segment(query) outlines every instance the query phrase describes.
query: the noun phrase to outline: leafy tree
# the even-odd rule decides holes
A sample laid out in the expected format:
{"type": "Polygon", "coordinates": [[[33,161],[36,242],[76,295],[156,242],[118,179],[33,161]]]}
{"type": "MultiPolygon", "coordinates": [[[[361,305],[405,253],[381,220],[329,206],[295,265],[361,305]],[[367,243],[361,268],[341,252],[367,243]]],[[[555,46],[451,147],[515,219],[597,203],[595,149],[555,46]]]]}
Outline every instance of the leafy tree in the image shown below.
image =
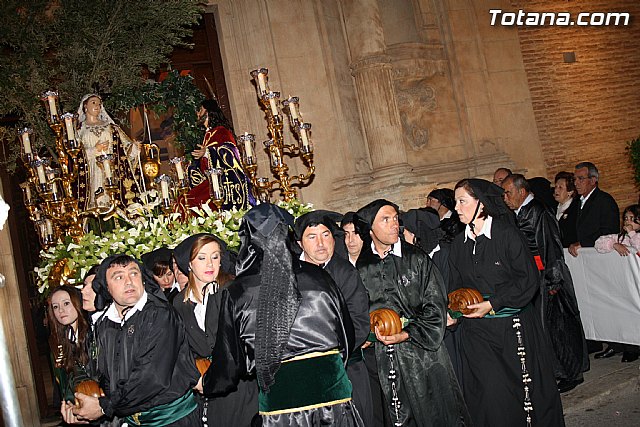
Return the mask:
{"type": "MultiPolygon", "coordinates": [[[[201,8],[199,0],[95,0],[88,2],[84,0],[3,0],[0,4],[0,115],[6,118],[0,129],[0,139],[15,141],[15,130],[20,124],[32,127],[37,136],[36,147],[53,147],[53,137],[46,123],[45,110],[39,99],[40,94],[49,89],[58,89],[62,110],[75,112],[82,96],[87,93],[99,93],[106,97],[107,109],[114,113],[127,110],[132,106],[122,102],[112,102],[108,95],[139,91],[146,86],[142,71],[143,67],[153,71],[168,61],[168,56],[175,46],[188,46],[187,37],[191,35],[191,27],[200,18],[201,8]]],[[[10,144],[5,160],[8,170],[14,167],[19,148],[17,144],[10,144]]]]}

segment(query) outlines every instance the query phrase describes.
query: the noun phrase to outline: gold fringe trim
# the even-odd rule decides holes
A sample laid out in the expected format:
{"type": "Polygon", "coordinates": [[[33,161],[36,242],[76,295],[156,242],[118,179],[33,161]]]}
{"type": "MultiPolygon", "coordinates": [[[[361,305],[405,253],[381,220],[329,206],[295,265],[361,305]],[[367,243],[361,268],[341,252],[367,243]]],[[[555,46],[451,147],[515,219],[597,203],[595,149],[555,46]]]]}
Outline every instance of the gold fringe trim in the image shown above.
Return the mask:
{"type": "Polygon", "coordinates": [[[289,408],[281,410],[265,412],[259,412],[260,415],[276,415],[288,413],[298,412],[322,407],[331,406],[338,404],[345,403],[352,400],[350,396],[349,398],[342,399],[328,402],[310,405],[294,408],[289,408]]]}

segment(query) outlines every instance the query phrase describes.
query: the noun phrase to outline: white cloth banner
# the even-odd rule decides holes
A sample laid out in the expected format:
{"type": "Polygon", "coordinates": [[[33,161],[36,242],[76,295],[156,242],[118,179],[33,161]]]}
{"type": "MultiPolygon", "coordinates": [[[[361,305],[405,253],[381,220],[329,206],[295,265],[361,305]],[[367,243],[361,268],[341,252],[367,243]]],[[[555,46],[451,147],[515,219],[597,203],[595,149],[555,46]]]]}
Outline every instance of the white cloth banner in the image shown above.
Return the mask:
{"type": "Polygon", "coordinates": [[[632,252],[629,256],[620,256],[616,251],[602,255],[591,248],[580,248],[579,255],[576,259],[565,250],[565,260],[571,272],[584,330],[587,339],[640,345],[640,257],[632,252]]]}

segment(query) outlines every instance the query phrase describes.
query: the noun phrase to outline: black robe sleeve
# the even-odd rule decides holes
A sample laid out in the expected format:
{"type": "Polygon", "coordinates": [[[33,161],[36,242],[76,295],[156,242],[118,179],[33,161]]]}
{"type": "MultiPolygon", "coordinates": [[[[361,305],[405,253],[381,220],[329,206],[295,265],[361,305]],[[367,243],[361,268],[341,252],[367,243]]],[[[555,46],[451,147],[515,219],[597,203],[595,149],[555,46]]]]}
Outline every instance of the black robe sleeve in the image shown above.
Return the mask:
{"type": "Polygon", "coordinates": [[[212,363],[203,377],[203,394],[208,397],[222,396],[236,390],[241,377],[246,376],[248,369],[247,365],[248,361],[241,341],[242,329],[235,316],[235,311],[234,303],[227,288],[222,290],[217,334],[215,345],[212,355],[212,363]]]}
{"type": "MultiPolygon", "coordinates": [[[[198,375],[186,339],[184,327],[174,309],[153,310],[146,307],[141,312],[135,314],[121,327],[117,324],[114,329],[118,331],[110,335],[116,342],[106,342],[109,349],[108,353],[101,356],[112,360],[103,360],[109,367],[102,383],[107,396],[100,398],[100,404],[106,415],[125,416],[148,409],[159,404],[167,403],[182,395],[197,382],[198,375]],[[129,374],[116,377],[121,379],[110,378],[109,375],[118,375],[117,372],[129,374]],[[176,380],[176,376],[182,376],[181,380],[176,380]],[[167,402],[160,401],[163,397],[167,402]]],[[[114,323],[108,319],[103,322],[114,323]]]]}
{"type": "Polygon", "coordinates": [[[366,340],[369,334],[370,329],[369,310],[369,300],[367,292],[357,271],[350,263],[334,256],[326,266],[325,269],[334,280],[342,295],[347,307],[353,325],[355,341],[354,344],[355,348],[359,348],[366,340]]]}

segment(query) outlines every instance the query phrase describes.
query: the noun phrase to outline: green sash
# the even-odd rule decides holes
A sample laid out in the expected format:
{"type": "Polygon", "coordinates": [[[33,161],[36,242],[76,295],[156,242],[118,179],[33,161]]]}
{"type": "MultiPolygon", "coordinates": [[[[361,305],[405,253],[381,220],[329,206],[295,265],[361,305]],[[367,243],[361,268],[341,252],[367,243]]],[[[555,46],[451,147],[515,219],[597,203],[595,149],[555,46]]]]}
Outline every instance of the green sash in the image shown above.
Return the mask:
{"type": "Polygon", "coordinates": [[[352,386],[346,374],[340,354],[336,350],[325,353],[307,355],[283,362],[276,374],[274,383],[268,392],[259,391],[259,411],[261,415],[271,415],[295,412],[351,401],[352,386]]]}
{"type": "Polygon", "coordinates": [[[197,408],[197,402],[192,391],[190,389],[186,394],[172,402],[154,407],[146,411],[136,413],[125,418],[126,422],[131,425],[154,427],[161,427],[175,422],[185,417],[197,408]]]}

